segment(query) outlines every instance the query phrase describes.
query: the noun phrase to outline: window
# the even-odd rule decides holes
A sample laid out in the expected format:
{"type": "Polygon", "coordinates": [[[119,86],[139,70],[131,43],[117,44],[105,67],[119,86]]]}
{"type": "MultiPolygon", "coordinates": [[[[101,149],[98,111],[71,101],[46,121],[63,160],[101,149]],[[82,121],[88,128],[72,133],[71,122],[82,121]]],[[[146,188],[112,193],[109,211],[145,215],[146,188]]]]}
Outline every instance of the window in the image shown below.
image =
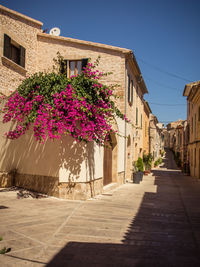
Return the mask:
{"type": "Polygon", "coordinates": [[[128,101],[130,104],[131,100],[131,95],[130,82],[130,75],[128,75],[128,101]]]}
{"type": "Polygon", "coordinates": [[[147,137],[147,121],[145,121],[145,137],[147,137]]]}
{"type": "Polygon", "coordinates": [[[195,112],[195,126],[194,124],[195,130],[195,137],[196,139],[197,131],[196,132],[197,126],[196,128],[197,125],[197,118],[196,120],[197,116],[196,117],[197,114],[195,112]]]}
{"type": "Polygon", "coordinates": [[[193,133],[193,116],[192,118],[192,122],[191,133],[193,133]]]}
{"type": "Polygon", "coordinates": [[[78,60],[74,61],[69,61],[69,74],[70,78],[71,76],[80,74],[80,73],[82,69],[82,62],[81,60],[78,60]]]}
{"type": "Polygon", "coordinates": [[[136,106],[136,125],[138,125],[138,108],[136,106]]]}
{"type": "Polygon", "coordinates": [[[87,63],[88,63],[88,59],[86,58],[85,58],[81,60],[64,60],[64,61],[61,66],[60,69],[61,73],[64,74],[65,74],[70,77],[74,75],[76,76],[76,75],[80,74],[84,67],[86,67],[87,63]],[[69,68],[69,72],[68,70],[69,68]]]}
{"type": "Polygon", "coordinates": [[[200,121],[200,107],[199,105],[198,112],[198,121],[200,121]]]}
{"type": "Polygon", "coordinates": [[[193,150],[191,148],[191,166],[193,166],[193,150]]]}
{"type": "Polygon", "coordinates": [[[20,45],[13,40],[6,34],[4,34],[4,48],[3,55],[7,58],[11,60],[17,64],[25,68],[25,48],[20,45]]]}
{"type": "Polygon", "coordinates": [[[128,85],[128,100],[129,104],[133,104],[133,80],[130,81],[130,77],[129,76],[128,85]]]}
{"type": "Polygon", "coordinates": [[[133,103],[133,80],[132,80],[131,93],[131,103],[133,103]]]}
{"type": "Polygon", "coordinates": [[[130,76],[128,74],[128,100],[129,104],[132,104],[133,102],[133,80],[130,80],[130,76]]]}

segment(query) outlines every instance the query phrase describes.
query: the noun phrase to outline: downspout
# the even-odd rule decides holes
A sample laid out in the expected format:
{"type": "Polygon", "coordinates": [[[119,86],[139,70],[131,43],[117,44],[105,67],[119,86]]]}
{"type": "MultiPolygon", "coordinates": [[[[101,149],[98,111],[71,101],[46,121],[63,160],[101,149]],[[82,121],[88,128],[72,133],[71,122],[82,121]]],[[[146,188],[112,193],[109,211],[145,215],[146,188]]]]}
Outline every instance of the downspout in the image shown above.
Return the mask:
{"type": "MultiPolygon", "coordinates": [[[[125,125],[125,131],[124,146],[124,184],[126,181],[126,141],[127,129],[127,125],[126,121],[124,121],[125,125]]],[[[127,118],[127,95],[126,93],[127,89],[126,91],[127,85],[127,59],[125,59],[125,89],[124,93],[125,97],[124,100],[125,98],[125,115],[127,118]]]]}

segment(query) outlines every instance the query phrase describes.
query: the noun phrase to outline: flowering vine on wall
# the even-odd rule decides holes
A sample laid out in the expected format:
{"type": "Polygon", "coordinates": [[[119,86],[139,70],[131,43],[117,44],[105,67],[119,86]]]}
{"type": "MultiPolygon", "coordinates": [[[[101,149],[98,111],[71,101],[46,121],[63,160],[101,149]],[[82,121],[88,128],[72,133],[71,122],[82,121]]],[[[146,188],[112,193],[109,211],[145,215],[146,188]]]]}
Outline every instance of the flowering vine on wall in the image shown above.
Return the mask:
{"type": "Polygon", "coordinates": [[[99,63],[99,57],[93,64],[89,63],[80,74],[69,78],[64,74],[54,72],[48,73],[37,73],[24,80],[14,93],[9,96],[3,109],[4,114],[3,119],[4,123],[11,121],[16,122],[15,129],[6,133],[7,138],[16,139],[26,133],[32,123],[35,138],[40,142],[45,142],[46,138],[54,139],[58,139],[64,134],[69,134],[78,141],[94,141],[100,145],[104,145],[109,138],[109,133],[113,131],[112,126],[114,115],[128,121],[116,106],[115,101],[116,95],[113,94],[113,87],[109,87],[100,83],[99,79],[107,73],[100,72],[96,68],[99,63]]]}

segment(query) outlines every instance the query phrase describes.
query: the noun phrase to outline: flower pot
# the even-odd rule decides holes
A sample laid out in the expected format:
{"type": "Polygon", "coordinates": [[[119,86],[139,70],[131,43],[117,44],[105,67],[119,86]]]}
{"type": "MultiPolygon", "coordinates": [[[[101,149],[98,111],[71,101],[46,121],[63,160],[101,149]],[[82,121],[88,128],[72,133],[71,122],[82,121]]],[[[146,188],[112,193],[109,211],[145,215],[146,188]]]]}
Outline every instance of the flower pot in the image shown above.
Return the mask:
{"type": "Polygon", "coordinates": [[[139,184],[141,182],[143,178],[143,172],[135,172],[137,173],[133,173],[133,183],[139,184]]]}

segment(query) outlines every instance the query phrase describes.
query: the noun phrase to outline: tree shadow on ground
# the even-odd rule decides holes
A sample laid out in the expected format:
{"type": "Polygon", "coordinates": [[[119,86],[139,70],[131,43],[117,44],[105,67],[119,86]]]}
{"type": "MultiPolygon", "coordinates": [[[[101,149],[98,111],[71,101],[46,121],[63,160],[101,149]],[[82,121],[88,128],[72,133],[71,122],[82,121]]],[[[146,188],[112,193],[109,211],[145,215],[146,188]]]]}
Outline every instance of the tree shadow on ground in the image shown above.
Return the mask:
{"type": "MultiPolygon", "coordinates": [[[[179,171],[171,169],[169,163],[165,166],[171,170],[169,171],[154,170],[157,192],[145,192],[141,204],[135,217],[131,222],[124,236],[119,244],[113,243],[77,242],[68,242],[52,260],[46,265],[47,267],[60,266],[113,266],[162,267],[186,267],[191,266],[195,267],[200,266],[199,255],[199,247],[194,235],[194,231],[200,235],[200,224],[194,224],[189,220],[187,211],[184,202],[183,204],[184,191],[180,197],[181,188],[187,187],[191,182],[190,177],[181,175],[179,171]]],[[[200,201],[200,197],[196,195],[196,201],[200,201]]],[[[130,201],[134,201],[134,194],[130,201]]],[[[200,193],[200,185],[198,189],[200,193]]],[[[141,185],[134,185],[139,187],[141,185]]]]}

